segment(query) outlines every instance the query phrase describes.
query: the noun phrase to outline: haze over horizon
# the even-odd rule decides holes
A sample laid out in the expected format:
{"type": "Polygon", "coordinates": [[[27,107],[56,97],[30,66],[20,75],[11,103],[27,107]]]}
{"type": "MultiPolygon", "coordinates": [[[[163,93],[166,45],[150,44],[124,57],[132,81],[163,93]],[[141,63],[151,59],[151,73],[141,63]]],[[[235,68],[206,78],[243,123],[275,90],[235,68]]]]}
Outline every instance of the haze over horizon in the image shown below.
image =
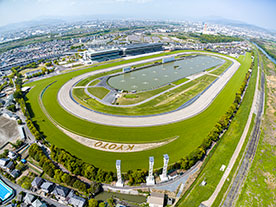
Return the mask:
{"type": "Polygon", "coordinates": [[[206,17],[215,16],[238,21],[262,27],[268,29],[276,31],[276,15],[275,11],[276,5],[276,1],[270,0],[265,0],[261,1],[255,0],[246,0],[242,1],[234,0],[231,1],[211,0],[206,1],[202,0],[193,1],[179,0],[172,0],[168,1],[164,0],[77,0],[0,0],[0,26],[2,26],[13,23],[18,23],[24,21],[28,21],[38,19],[44,16],[51,18],[57,17],[92,16],[113,16],[123,18],[153,19],[172,20],[185,20],[189,18],[198,19],[203,19],[206,17]]]}

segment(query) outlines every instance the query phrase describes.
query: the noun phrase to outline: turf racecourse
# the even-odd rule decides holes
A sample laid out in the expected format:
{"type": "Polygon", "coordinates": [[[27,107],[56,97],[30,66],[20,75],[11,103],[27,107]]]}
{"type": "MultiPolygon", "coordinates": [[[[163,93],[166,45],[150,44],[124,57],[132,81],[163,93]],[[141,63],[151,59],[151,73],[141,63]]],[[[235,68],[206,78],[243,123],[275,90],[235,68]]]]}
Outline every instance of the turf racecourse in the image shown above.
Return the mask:
{"type": "Polygon", "coordinates": [[[202,113],[190,119],[180,122],[161,126],[132,128],[107,126],[91,123],[80,119],[68,113],[58,104],[57,95],[59,88],[67,81],[73,77],[92,70],[97,69],[114,66],[114,64],[96,67],[92,69],[87,69],[73,72],[57,76],[32,83],[27,85],[34,86],[28,94],[27,97],[32,108],[34,121],[39,125],[41,131],[47,136],[47,140],[53,144],[65,149],[73,155],[77,156],[85,161],[93,164],[97,167],[115,171],[115,159],[122,159],[122,171],[134,169],[148,168],[148,156],[155,156],[155,168],[162,167],[163,162],[162,155],[166,153],[170,156],[170,163],[174,162],[188,154],[201,143],[218,120],[225,112],[233,102],[236,91],[239,89],[244,77],[250,66],[251,62],[250,54],[246,54],[246,59],[242,57],[238,59],[241,65],[236,73],[208,109],[202,113]],[[47,117],[42,111],[39,104],[39,96],[42,90],[48,85],[55,81],[45,92],[43,96],[43,103],[48,113],[62,126],[74,132],[88,137],[92,137],[96,139],[108,141],[131,143],[139,143],[160,141],[169,137],[179,136],[179,138],[171,143],[156,149],[141,152],[121,153],[104,152],[86,147],[73,140],[56,128],[54,124],[49,121],[47,117]]]}

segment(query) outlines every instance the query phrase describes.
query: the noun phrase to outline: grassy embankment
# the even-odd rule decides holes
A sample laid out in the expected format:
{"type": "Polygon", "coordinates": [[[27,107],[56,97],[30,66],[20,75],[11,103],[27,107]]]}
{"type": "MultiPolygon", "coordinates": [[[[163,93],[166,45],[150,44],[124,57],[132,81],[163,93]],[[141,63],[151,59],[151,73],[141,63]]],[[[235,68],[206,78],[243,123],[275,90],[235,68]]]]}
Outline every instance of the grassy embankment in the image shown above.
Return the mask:
{"type": "Polygon", "coordinates": [[[264,70],[266,74],[266,79],[268,80],[266,83],[266,98],[264,118],[261,128],[261,134],[259,144],[253,162],[249,171],[240,195],[237,201],[236,206],[274,206],[276,202],[276,179],[275,168],[276,158],[275,154],[276,150],[276,143],[275,136],[276,132],[275,128],[276,118],[275,90],[276,80],[275,81],[276,69],[276,65],[274,64],[263,55],[262,54],[264,63],[264,70]]]}
{"type": "MultiPolygon", "coordinates": [[[[219,170],[223,164],[227,166],[237,145],[242,134],[248,118],[250,111],[254,95],[256,85],[257,71],[257,64],[254,68],[245,96],[240,108],[237,113],[230,126],[228,130],[220,140],[217,147],[214,148],[208,156],[207,160],[202,170],[190,189],[184,194],[183,198],[179,201],[178,206],[188,207],[191,206],[199,206],[201,202],[205,201],[211,196],[219,182],[224,172],[219,170]],[[207,183],[206,187],[200,185],[204,179],[207,183]]],[[[222,189],[224,192],[227,188],[228,180],[225,186],[224,185],[222,189]]],[[[251,131],[254,121],[252,118],[250,128],[251,131]]],[[[229,178],[233,178],[233,171],[229,174],[229,178]]],[[[240,61],[245,61],[244,57],[240,56],[240,61]]],[[[247,141],[249,137],[250,133],[248,133],[246,140],[247,141]]],[[[238,166],[236,162],[234,169],[238,166]]],[[[245,150],[245,144],[242,149],[245,150]]],[[[241,157],[241,153],[238,159],[238,161],[241,157]]],[[[217,206],[217,204],[213,206],[217,206]]]]}

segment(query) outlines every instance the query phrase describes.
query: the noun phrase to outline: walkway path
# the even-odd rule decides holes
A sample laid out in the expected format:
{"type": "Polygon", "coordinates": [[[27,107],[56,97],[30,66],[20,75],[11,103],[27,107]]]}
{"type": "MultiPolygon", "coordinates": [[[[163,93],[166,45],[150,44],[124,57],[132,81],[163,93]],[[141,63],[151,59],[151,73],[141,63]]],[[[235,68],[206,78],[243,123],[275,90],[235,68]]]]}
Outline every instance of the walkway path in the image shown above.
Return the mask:
{"type": "MultiPolygon", "coordinates": [[[[119,126],[124,127],[133,127],[162,125],[176,122],[190,118],[200,113],[206,109],[213,101],[239,68],[240,64],[239,62],[231,58],[221,55],[217,54],[214,56],[222,57],[227,59],[233,62],[232,66],[210,87],[192,104],[180,110],[164,114],[157,115],[144,117],[137,117],[119,116],[101,113],[86,108],[75,102],[72,99],[70,95],[70,91],[76,82],[88,76],[117,69],[123,67],[130,66],[130,64],[127,64],[109,68],[103,70],[90,72],[74,78],[69,81],[63,85],[58,93],[58,100],[61,106],[70,113],[81,118],[91,122],[107,125],[119,126]]],[[[152,61],[157,60],[157,58],[155,58],[146,61],[152,61]]],[[[202,54],[206,54],[210,55],[210,53],[202,52],[202,54]]],[[[143,63],[143,60],[135,63],[143,63]]]]}
{"type": "Polygon", "coordinates": [[[230,173],[236,161],[244,143],[249,130],[253,114],[254,114],[256,103],[257,105],[258,93],[259,73],[259,68],[257,73],[258,73],[257,77],[255,90],[254,97],[251,107],[250,114],[249,114],[247,122],[242,135],[236,148],[225,171],[220,181],[215,190],[209,199],[203,202],[202,201],[202,206],[211,207],[224,184],[230,173]]]}

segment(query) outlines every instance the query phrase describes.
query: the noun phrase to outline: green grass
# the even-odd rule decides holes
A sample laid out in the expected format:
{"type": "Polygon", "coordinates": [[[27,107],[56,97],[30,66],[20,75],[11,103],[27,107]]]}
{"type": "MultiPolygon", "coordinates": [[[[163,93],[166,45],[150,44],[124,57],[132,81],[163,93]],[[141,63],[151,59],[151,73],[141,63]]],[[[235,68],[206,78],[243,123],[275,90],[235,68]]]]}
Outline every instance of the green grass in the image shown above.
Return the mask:
{"type": "Polygon", "coordinates": [[[241,151],[230,173],[228,177],[229,180],[226,180],[222,188],[213,204],[214,207],[219,206],[221,202],[222,202],[226,192],[230,185],[234,175],[235,175],[236,171],[238,168],[242,157],[248,142],[250,136],[254,125],[255,123],[255,119],[256,115],[254,113],[251,120],[251,121],[249,130],[245,141],[241,151]]]}
{"type": "MultiPolygon", "coordinates": [[[[76,86],[85,86],[91,81],[100,77],[104,76],[109,75],[120,72],[121,70],[122,69],[119,69],[115,70],[107,72],[100,73],[92,76],[89,76],[89,77],[82,80],[77,83],[76,86]]],[[[98,80],[96,80],[91,83],[94,83],[96,81],[98,80]]],[[[113,64],[108,64],[111,65],[113,64]]],[[[102,68],[104,68],[103,66],[102,68]]]]}
{"type": "Polygon", "coordinates": [[[108,199],[112,197],[114,198],[118,198],[118,199],[127,201],[137,203],[142,203],[146,202],[146,198],[145,196],[135,195],[122,194],[118,193],[107,192],[103,192],[95,196],[95,200],[96,199],[100,201],[106,201],[108,199]]]}
{"type": "MultiPolygon", "coordinates": [[[[211,196],[220,180],[224,172],[219,170],[223,164],[227,166],[229,162],[243,132],[244,127],[246,124],[251,107],[254,95],[257,73],[256,67],[254,70],[242,104],[231,124],[228,130],[220,140],[217,145],[208,156],[208,162],[207,160],[203,169],[194,183],[190,191],[186,192],[183,197],[180,201],[177,206],[186,207],[195,206],[199,206],[201,202],[205,201],[211,196]],[[208,184],[205,186],[201,186],[200,184],[204,179],[208,184]]],[[[244,60],[244,58],[240,56],[239,60],[244,60]]],[[[248,54],[246,58],[251,58],[248,54]]]]}
{"type": "Polygon", "coordinates": [[[184,78],[173,82],[172,83],[176,85],[179,85],[183,83],[188,81],[190,79],[186,78],[184,78]]]}
{"type": "Polygon", "coordinates": [[[126,94],[122,97],[129,99],[138,98],[138,95],[136,94],[126,94]]]}
{"type": "Polygon", "coordinates": [[[91,87],[93,88],[88,88],[88,91],[93,95],[100,99],[104,98],[110,91],[107,89],[103,87],[91,87]]]}
{"type": "Polygon", "coordinates": [[[92,98],[86,94],[84,90],[84,88],[74,88],[72,93],[74,97],[78,97],[80,100],[84,100],[92,98]]]}
{"type": "Polygon", "coordinates": [[[222,66],[215,70],[209,73],[216,75],[219,75],[223,73],[232,63],[230,60],[226,60],[226,64],[225,62],[222,66]]]}
{"type": "Polygon", "coordinates": [[[88,85],[90,86],[94,86],[100,82],[100,80],[98,79],[96,80],[95,80],[88,85]]]}
{"type": "MultiPolygon", "coordinates": [[[[240,68],[210,106],[202,113],[190,119],[176,123],[161,126],[147,127],[133,127],[129,128],[123,127],[106,126],[88,122],[78,118],[66,112],[59,104],[56,98],[59,89],[62,85],[73,77],[92,70],[90,69],[76,71],[31,83],[30,86],[35,86],[27,95],[34,114],[33,120],[37,122],[41,130],[46,135],[49,142],[67,150],[72,154],[86,161],[104,169],[116,171],[114,163],[118,159],[122,159],[122,170],[125,171],[131,169],[148,168],[148,156],[155,156],[155,168],[160,168],[163,164],[162,155],[167,152],[170,157],[170,164],[189,154],[194,148],[198,146],[207,135],[211,129],[233,102],[236,92],[239,88],[250,65],[250,55],[248,54],[242,63],[240,68]],[[43,97],[44,105],[48,112],[58,123],[76,133],[89,137],[102,140],[128,143],[151,142],[165,139],[169,137],[180,136],[177,140],[166,145],[158,148],[141,152],[125,153],[116,153],[100,151],[90,148],[80,144],[64,134],[49,120],[40,107],[38,98],[40,93],[46,86],[55,81],[57,81],[47,89],[43,97]]],[[[108,65],[96,67],[92,69],[94,70],[113,66],[120,63],[113,63],[108,65]]]]}
{"type": "Polygon", "coordinates": [[[172,85],[166,85],[162,87],[149,91],[140,92],[136,93],[137,98],[133,99],[135,98],[131,99],[122,97],[117,100],[117,102],[121,105],[128,105],[138,103],[155,95],[156,95],[173,87],[172,85]]]}

